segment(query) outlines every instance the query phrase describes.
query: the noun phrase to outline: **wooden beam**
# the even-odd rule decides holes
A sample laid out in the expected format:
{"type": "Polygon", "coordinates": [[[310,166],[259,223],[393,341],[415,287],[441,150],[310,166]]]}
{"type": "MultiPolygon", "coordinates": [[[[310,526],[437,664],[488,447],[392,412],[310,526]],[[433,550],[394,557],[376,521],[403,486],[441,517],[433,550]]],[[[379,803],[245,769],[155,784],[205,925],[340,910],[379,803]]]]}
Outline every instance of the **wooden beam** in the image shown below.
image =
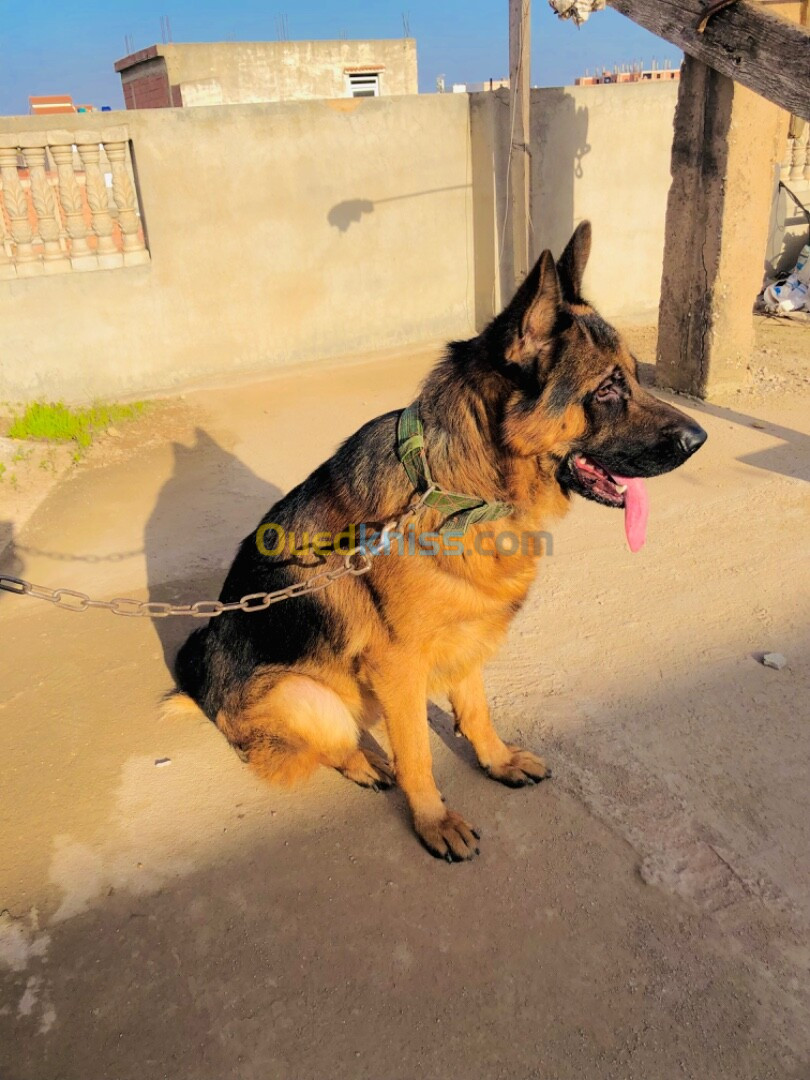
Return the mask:
{"type": "Polygon", "coordinates": [[[641,26],[677,46],[688,54],[796,115],[810,120],[810,29],[771,12],[752,0],[739,0],[712,17],[702,34],[697,28],[707,6],[706,0],[608,0],[609,5],[641,26]]]}
{"type": "Polygon", "coordinates": [[[529,147],[530,133],[530,32],[531,0],[509,0],[510,119],[510,171],[508,195],[511,201],[512,247],[513,253],[514,286],[520,285],[529,272],[529,225],[530,169],[529,147]]]}

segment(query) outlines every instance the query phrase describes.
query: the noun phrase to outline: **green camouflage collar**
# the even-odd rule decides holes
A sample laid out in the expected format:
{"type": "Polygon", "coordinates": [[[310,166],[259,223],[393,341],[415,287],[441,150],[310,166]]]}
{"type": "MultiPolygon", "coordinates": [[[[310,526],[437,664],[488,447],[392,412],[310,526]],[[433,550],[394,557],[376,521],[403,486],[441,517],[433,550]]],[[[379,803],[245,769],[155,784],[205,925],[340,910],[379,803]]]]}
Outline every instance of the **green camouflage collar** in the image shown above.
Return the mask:
{"type": "Polygon", "coordinates": [[[481,522],[500,519],[513,513],[513,505],[503,502],[487,502],[479,497],[446,491],[433,481],[426,457],[424,431],[419,414],[418,402],[414,402],[402,412],[398,423],[397,436],[397,454],[416,492],[423,495],[422,504],[438,510],[445,516],[440,529],[441,533],[452,531],[464,535],[469,527],[481,522]]]}

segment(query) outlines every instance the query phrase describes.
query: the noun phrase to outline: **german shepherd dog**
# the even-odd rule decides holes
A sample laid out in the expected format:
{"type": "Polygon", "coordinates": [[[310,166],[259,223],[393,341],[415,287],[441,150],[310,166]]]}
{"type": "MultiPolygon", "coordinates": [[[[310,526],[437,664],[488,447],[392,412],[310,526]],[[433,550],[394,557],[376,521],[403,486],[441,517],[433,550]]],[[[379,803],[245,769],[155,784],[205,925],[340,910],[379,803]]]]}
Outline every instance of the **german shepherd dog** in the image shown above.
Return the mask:
{"type": "MultiPolygon", "coordinates": [[[[407,799],[416,833],[429,852],[448,861],[468,860],[478,853],[479,833],[463,816],[447,808],[433,778],[427,714],[428,695],[436,691],[448,694],[458,732],[471,741],[479,763],[491,778],[513,788],[540,782],[551,774],[541,757],[500,739],[490,719],[481,667],[499,646],[536,576],[538,551],[499,554],[496,546],[473,543],[480,530],[534,532],[567,511],[573,493],[625,511],[628,540],[634,549],[643,538],[645,509],[643,480],[679,467],[705,442],[706,432],[686,416],[639,385],[637,364],[619,335],[580,295],[591,239],[590,224],[579,225],[557,264],[546,249],[509,304],[474,340],[452,343],[423,384],[417,401],[424,434],[424,450],[434,482],[447,490],[511,504],[511,516],[471,526],[453,551],[442,544],[431,558],[391,552],[373,557],[368,573],[344,576],[322,591],[297,597],[257,613],[227,612],[192,634],[180,650],[175,667],[179,692],[192,698],[260,776],[287,784],[302,779],[320,765],[332,767],[357,784],[377,789],[399,783],[407,799]],[[360,746],[360,734],[385,720],[394,763],[360,746]]],[[[413,485],[398,455],[398,411],[370,420],[261,520],[296,537],[343,533],[349,523],[382,523],[399,515],[414,501],[413,485]]],[[[292,585],[341,560],[336,548],[316,557],[307,548],[263,555],[255,531],[243,541],[220,592],[223,603],[292,585]]],[[[424,505],[415,514],[420,530],[440,530],[443,513],[424,505]]]]}

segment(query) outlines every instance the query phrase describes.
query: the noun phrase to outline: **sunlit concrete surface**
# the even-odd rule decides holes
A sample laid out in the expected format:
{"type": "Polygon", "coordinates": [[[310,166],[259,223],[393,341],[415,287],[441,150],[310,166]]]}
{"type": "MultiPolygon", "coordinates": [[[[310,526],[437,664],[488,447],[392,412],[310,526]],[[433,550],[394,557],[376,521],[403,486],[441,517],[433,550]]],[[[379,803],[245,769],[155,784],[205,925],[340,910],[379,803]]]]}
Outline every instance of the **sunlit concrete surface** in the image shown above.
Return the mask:
{"type": "MultiPolygon", "coordinates": [[[[375,795],[325,771],[304,789],[283,793],[257,782],[208,721],[160,718],[159,697],[172,684],[167,665],[189,625],[62,612],[41,601],[0,593],[0,761],[0,1075],[13,1080],[352,1078],[750,1078],[800,1078],[808,1075],[810,873],[809,550],[810,394],[803,330],[792,327],[765,343],[776,351],[750,391],[710,405],[677,399],[710,432],[706,447],[684,469],[652,481],[649,544],[635,557],[626,550],[620,515],[582,500],[553,531],[554,549],[487,677],[497,725],[505,735],[544,752],[556,778],[536,789],[509,792],[477,771],[441,700],[431,708],[436,776],[448,802],[482,827],[482,857],[467,866],[430,860],[414,839],[399,792],[375,795]],[[788,667],[769,671],[755,657],[769,650],[786,654],[788,667]]],[[[437,350],[432,348],[298,370],[258,383],[207,386],[165,403],[93,450],[15,534],[0,569],[93,594],[187,601],[215,597],[236,545],[272,503],[367,418],[410,401],[437,350]]],[[[653,334],[635,327],[630,340],[642,359],[651,359],[653,334]]]]}

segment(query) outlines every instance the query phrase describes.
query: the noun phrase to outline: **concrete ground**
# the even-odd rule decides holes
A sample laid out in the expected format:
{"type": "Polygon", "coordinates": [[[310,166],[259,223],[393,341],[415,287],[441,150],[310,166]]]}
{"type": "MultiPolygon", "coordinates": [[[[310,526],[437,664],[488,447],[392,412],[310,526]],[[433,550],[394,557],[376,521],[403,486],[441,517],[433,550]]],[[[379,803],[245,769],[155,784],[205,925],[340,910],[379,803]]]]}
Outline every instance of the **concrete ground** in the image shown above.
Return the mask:
{"type": "MultiPolygon", "coordinates": [[[[635,557],[626,550],[620,515],[582,500],[554,531],[554,551],[488,675],[496,722],[505,735],[542,751],[554,768],[555,781],[512,793],[476,771],[440,700],[432,708],[435,772],[449,804],[482,826],[482,856],[471,864],[451,866],[429,859],[412,835],[399,792],[373,795],[326,771],[303,790],[283,794],[256,781],[209,723],[193,719],[161,720],[157,701],[170,684],[167,664],[189,625],[62,612],[41,601],[0,593],[0,761],[0,1077],[4,1080],[267,1080],[271,1078],[530,1080],[807,1078],[810,1074],[810,602],[810,373],[807,329],[763,323],[752,387],[724,402],[682,404],[709,430],[709,443],[686,468],[650,483],[653,506],[647,548],[635,557]],[[789,664],[779,672],[758,662],[763,651],[782,651],[789,664]]],[[[277,375],[261,383],[210,387],[159,405],[116,438],[103,440],[14,535],[0,570],[95,595],[190,600],[215,597],[236,544],[274,499],[326,456],[337,441],[373,414],[408,403],[435,349],[277,375]]],[[[641,357],[651,358],[653,333],[637,326],[627,332],[641,357]]]]}

